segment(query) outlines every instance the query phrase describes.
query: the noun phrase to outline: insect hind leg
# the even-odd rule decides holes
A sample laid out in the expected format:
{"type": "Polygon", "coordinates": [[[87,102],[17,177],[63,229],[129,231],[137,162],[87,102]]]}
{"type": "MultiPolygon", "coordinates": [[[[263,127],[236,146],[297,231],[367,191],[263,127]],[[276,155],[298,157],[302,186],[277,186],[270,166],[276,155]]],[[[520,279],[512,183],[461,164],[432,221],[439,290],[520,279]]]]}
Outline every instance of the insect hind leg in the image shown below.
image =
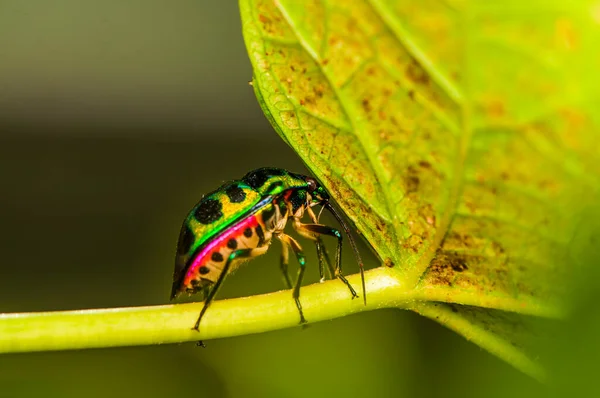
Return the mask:
{"type": "Polygon", "coordinates": [[[237,259],[244,259],[254,257],[263,254],[268,249],[268,245],[263,247],[251,249],[242,249],[231,252],[217,280],[208,293],[205,300],[204,305],[192,330],[199,331],[199,326],[201,321],[228,273],[232,262],[237,259]]]}
{"type": "Polygon", "coordinates": [[[305,257],[301,247],[299,243],[294,239],[288,235],[282,233],[276,236],[282,243],[285,247],[286,251],[288,247],[293,250],[296,256],[300,266],[298,272],[296,282],[294,286],[292,294],[299,312],[300,318],[300,324],[303,324],[307,322],[304,316],[301,304],[299,299],[300,293],[300,289],[304,275],[305,269],[305,257]]]}

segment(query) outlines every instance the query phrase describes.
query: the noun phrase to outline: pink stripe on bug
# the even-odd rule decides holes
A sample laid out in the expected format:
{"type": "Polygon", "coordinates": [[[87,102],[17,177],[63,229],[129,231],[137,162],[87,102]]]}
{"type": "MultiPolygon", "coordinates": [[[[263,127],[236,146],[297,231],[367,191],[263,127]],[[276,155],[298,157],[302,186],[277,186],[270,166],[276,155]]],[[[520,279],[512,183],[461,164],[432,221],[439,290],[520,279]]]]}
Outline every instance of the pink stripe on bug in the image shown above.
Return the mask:
{"type": "Polygon", "coordinates": [[[256,219],[256,215],[252,215],[225,231],[207,244],[198,254],[188,269],[183,284],[188,285],[191,280],[196,279],[196,274],[198,273],[198,269],[203,266],[213,252],[225,246],[230,238],[237,236],[243,232],[247,228],[255,228],[258,224],[256,219]]]}

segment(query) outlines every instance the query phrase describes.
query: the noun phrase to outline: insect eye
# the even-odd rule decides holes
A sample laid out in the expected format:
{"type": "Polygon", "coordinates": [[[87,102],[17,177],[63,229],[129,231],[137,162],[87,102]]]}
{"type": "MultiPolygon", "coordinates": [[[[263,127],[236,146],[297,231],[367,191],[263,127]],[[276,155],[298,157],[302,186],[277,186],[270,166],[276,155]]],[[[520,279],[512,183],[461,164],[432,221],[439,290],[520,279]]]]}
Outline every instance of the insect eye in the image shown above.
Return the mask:
{"type": "Polygon", "coordinates": [[[315,179],[309,177],[306,179],[308,186],[308,191],[310,192],[314,192],[317,188],[317,183],[315,179]]]}

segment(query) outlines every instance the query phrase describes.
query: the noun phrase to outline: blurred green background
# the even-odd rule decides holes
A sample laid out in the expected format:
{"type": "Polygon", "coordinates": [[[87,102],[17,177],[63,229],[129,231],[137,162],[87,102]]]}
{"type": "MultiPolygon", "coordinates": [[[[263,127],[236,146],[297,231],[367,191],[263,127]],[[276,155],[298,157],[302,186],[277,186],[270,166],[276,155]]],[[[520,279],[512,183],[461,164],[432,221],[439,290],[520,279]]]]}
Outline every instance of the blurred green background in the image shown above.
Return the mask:
{"type": "MultiPolygon", "coordinates": [[[[0,239],[2,250],[0,269],[0,312],[40,311],[164,304],[168,302],[175,245],[182,219],[202,194],[257,167],[272,165],[305,173],[301,160],[277,136],[264,117],[248,85],[252,72],[243,45],[237,4],[233,1],[184,0],[166,1],[0,0],[0,239]]],[[[552,369],[557,371],[554,386],[548,390],[461,337],[428,320],[404,311],[383,310],[295,329],[208,342],[208,349],[195,348],[194,344],[0,356],[0,397],[139,397],[194,396],[229,397],[333,397],[546,396],[572,390],[571,382],[581,377],[580,386],[591,383],[585,372],[574,371],[570,364],[594,363],[598,349],[587,344],[595,341],[600,324],[595,305],[597,290],[588,288],[576,322],[554,328],[559,337],[548,352],[552,369]]],[[[266,257],[255,260],[228,280],[220,298],[255,294],[282,289],[278,266],[278,249],[276,245],[266,257]]],[[[304,244],[314,265],[317,260],[312,246],[304,244]]],[[[307,283],[318,280],[313,266],[307,283]]],[[[375,267],[377,260],[371,255],[368,264],[375,267]]],[[[348,272],[357,271],[347,259],[348,272]]]]}

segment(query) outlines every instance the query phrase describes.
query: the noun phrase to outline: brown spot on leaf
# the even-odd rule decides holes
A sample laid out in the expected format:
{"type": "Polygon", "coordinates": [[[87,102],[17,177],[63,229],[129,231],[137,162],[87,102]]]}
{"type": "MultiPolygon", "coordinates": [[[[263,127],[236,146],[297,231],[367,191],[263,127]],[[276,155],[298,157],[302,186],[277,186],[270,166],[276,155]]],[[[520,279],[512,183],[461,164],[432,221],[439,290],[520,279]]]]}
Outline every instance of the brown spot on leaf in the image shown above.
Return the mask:
{"type": "Polygon", "coordinates": [[[475,256],[469,256],[457,253],[438,250],[435,257],[431,261],[427,274],[430,283],[441,285],[452,286],[454,282],[454,279],[457,273],[462,273],[468,269],[468,262],[471,258],[476,259],[475,256]]]}
{"type": "Polygon", "coordinates": [[[313,91],[318,98],[322,98],[324,94],[325,89],[323,85],[322,84],[315,86],[313,89],[313,91]]]}
{"type": "Polygon", "coordinates": [[[468,269],[466,262],[461,257],[455,256],[457,257],[448,257],[451,259],[450,264],[450,265],[454,271],[458,272],[462,272],[467,269],[468,269]]]}
{"type": "Polygon", "coordinates": [[[423,243],[421,236],[417,235],[412,235],[402,244],[403,248],[411,250],[415,253],[418,253],[423,243]]]}
{"type": "Polygon", "coordinates": [[[425,204],[419,208],[419,214],[422,219],[424,219],[427,224],[431,226],[435,227],[436,221],[436,217],[435,212],[432,205],[430,204],[425,204]]]}
{"type": "Polygon", "coordinates": [[[418,177],[414,175],[410,175],[405,178],[405,180],[406,192],[409,193],[416,192],[418,189],[420,181],[418,177]]]}
{"type": "Polygon", "coordinates": [[[420,181],[417,170],[413,166],[409,166],[405,174],[404,179],[405,191],[407,194],[417,192],[419,188],[420,181]]]}
{"type": "Polygon", "coordinates": [[[366,99],[366,98],[362,100],[362,106],[365,111],[365,112],[369,113],[372,109],[369,99],[366,99]]]}
{"type": "MultiPolygon", "coordinates": [[[[385,233],[387,227],[386,225],[381,219],[377,218],[375,220],[375,226],[378,231],[382,233],[385,233]]],[[[369,207],[367,207],[369,213],[373,212],[371,211],[373,210],[369,207]]]]}
{"type": "Polygon", "coordinates": [[[391,138],[390,132],[389,131],[384,129],[380,129],[379,132],[379,136],[382,141],[389,141],[391,138]]]}
{"type": "Polygon", "coordinates": [[[464,247],[470,248],[475,246],[474,238],[470,235],[466,234],[461,236],[462,244],[463,242],[464,247]]]}
{"type": "Polygon", "coordinates": [[[427,73],[417,62],[413,57],[412,62],[408,64],[405,72],[407,77],[415,83],[420,84],[427,84],[429,81],[429,77],[427,73]]]}
{"type": "Polygon", "coordinates": [[[505,104],[502,100],[495,98],[497,99],[491,99],[484,103],[483,105],[485,113],[492,119],[498,119],[504,117],[506,114],[506,108],[505,104]]]}
{"type": "Polygon", "coordinates": [[[454,274],[451,267],[447,267],[447,264],[444,256],[439,250],[436,255],[432,260],[429,267],[428,272],[428,278],[433,284],[451,286],[454,274]]]}
{"type": "Polygon", "coordinates": [[[469,200],[465,200],[465,206],[468,208],[471,213],[475,213],[477,211],[477,207],[475,203],[469,200]]]}
{"type": "Polygon", "coordinates": [[[392,268],[390,267],[393,267],[395,265],[393,261],[392,262],[391,258],[386,258],[384,261],[384,266],[392,268]]]}
{"type": "Polygon", "coordinates": [[[492,244],[492,248],[497,255],[500,255],[505,253],[505,250],[499,242],[493,241],[492,244]]]}

